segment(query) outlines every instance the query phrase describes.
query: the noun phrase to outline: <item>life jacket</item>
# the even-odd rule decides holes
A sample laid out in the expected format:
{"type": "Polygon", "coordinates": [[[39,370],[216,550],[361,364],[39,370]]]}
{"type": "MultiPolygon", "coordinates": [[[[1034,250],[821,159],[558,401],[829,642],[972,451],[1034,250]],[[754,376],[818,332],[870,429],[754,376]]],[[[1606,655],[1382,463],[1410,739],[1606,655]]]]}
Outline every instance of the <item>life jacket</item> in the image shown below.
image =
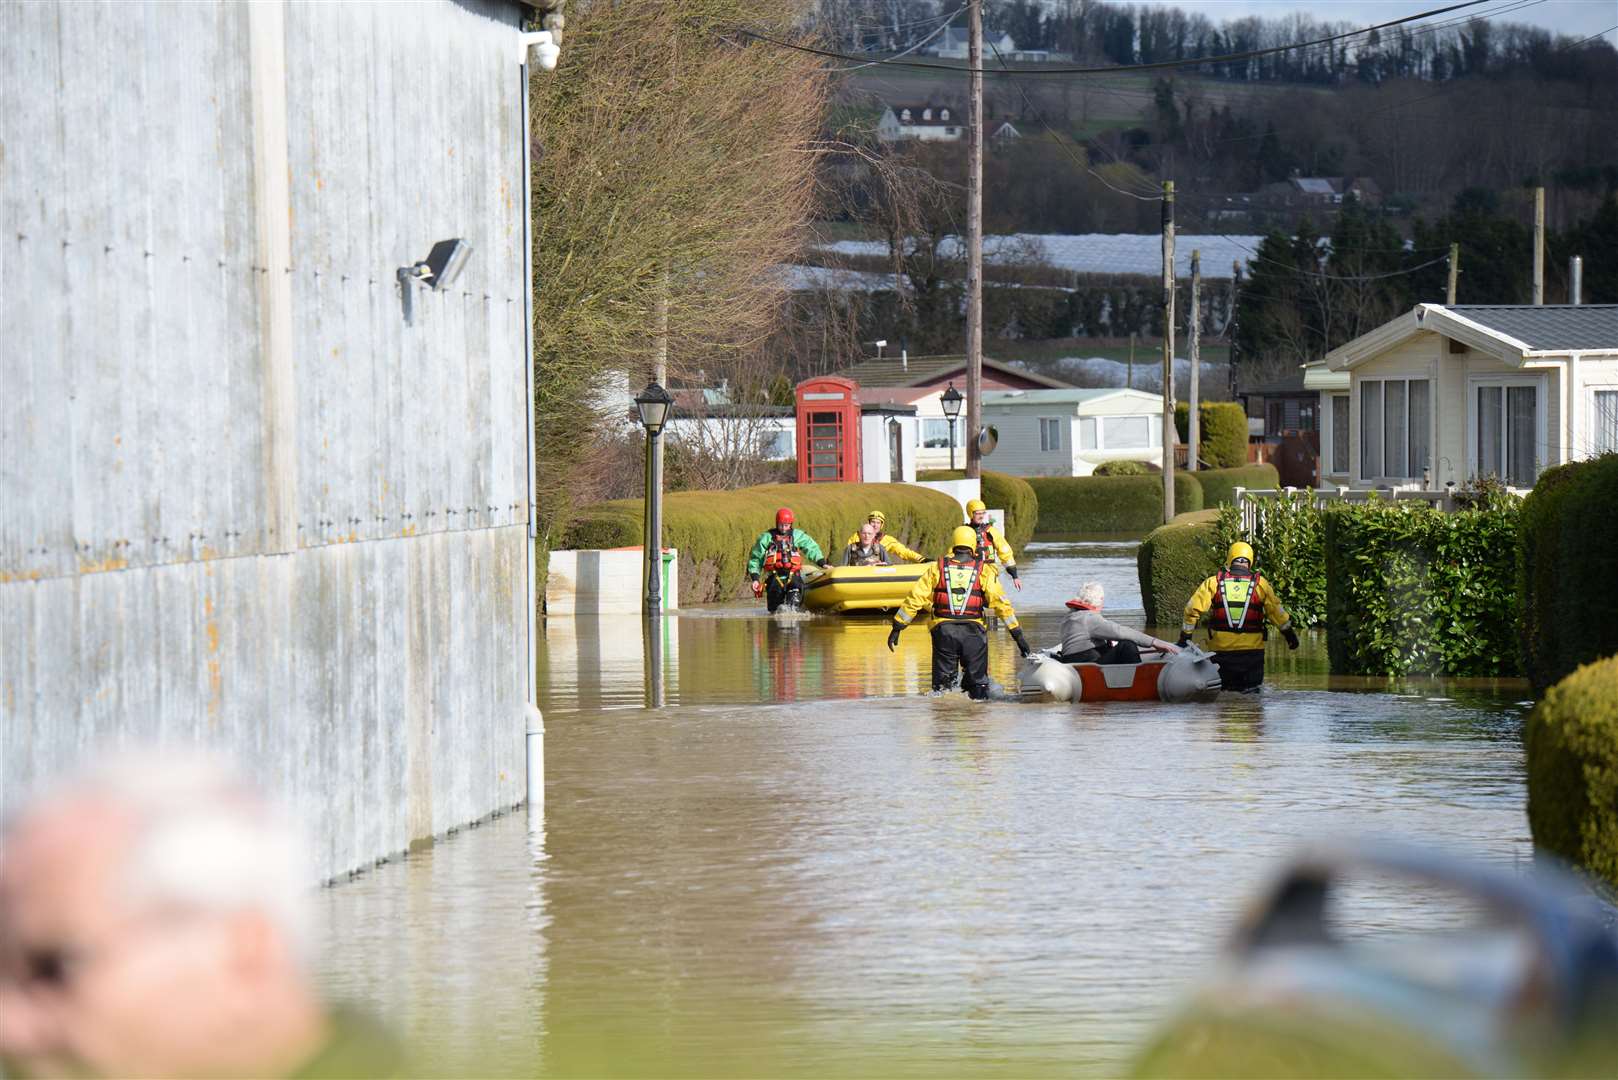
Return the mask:
{"type": "Polygon", "coordinates": [[[772,531],[772,537],[764,558],[763,567],[767,572],[796,573],[801,569],[803,558],[801,552],[794,542],[794,536],[790,533],[785,535],[772,531]]]}
{"type": "Polygon", "coordinates": [[[1221,569],[1216,576],[1216,590],[1210,613],[1210,629],[1217,632],[1262,634],[1265,624],[1264,608],[1257,595],[1260,576],[1257,572],[1239,574],[1221,569]]]}
{"type": "Polygon", "coordinates": [[[859,566],[886,565],[888,561],[888,554],[885,548],[879,543],[873,543],[868,551],[857,544],[852,546],[853,565],[859,566]]]}
{"type": "Polygon", "coordinates": [[[1083,610],[1088,611],[1094,611],[1098,609],[1093,606],[1076,599],[1069,599],[1066,603],[1067,608],[1077,611],[1083,610]]]}
{"type": "Polygon", "coordinates": [[[985,523],[981,525],[972,525],[978,536],[977,555],[984,563],[997,564],[999,560],[998,551],[991,531],[992,523],[985,523]]]}
{"type": "Polygon", "coordinates": [[[966,564],[958,563],[946,556],[939,559],[939,572],[933,600],[933,618],[941,620],[974,621],[983,619],[986,600],[982,585],[983,560],[977,558],[966,564]]]}

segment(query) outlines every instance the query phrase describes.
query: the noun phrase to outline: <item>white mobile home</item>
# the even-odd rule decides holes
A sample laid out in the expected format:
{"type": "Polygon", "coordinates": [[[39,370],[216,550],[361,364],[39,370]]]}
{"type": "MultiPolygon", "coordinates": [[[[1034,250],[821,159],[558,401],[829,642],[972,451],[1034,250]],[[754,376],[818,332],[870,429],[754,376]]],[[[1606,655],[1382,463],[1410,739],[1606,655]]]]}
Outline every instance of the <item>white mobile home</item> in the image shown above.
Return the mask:
{"type": "Polygon", "coordinates": [[[1160,463],[1162,455],[1162,396],[1124,388],[1016,390],[983,395],[983,423],[996,427],[1000,440],[989,467],[1015,476],[1088,476],[1104,461],[1126,459],[1160,463]]]}
{"type": "Polygon", "coordinates": [[[1422,305],[1326,355],[1327,368],[1351,376],[1347,402],[1334,407],[1348,412],[1348,483],[1359,488],[1462,483],[1474,477],[1497,476],[1514,488],[1530,488],[1543,468],[1618,449],[1618,305],[1422,305]]]}

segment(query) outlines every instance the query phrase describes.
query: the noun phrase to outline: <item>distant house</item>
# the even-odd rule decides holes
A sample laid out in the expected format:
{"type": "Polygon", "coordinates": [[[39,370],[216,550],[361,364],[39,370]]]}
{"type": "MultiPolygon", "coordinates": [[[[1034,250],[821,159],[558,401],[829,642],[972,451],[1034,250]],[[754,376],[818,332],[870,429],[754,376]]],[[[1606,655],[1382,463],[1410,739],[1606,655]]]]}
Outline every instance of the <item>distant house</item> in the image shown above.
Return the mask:
{"type": "MultiPolygon", "coordinates": [[[[858,395],[865,408],[880,404],[916,407],[916,467],[923,470],[942,468],[948,466],[951,429],[940,403],[940,396],[952,383],[959,392],[965,393],[966,357],[956,355],[872,359],[835,373],[859,383],[858,395]]],[[[985,357],[982,366],[982,383],[986,401],[990,391],[1020,390],[1071,389],[1067,384],[985,357]]],[[[966,433],[964,411],[953,426],[957,465],[963,464],[966,433]]]]}
{"type": "Polygon", "coordinates": [[[950,106],[944,105],[921,104],[890,106],[885,108],[876,130],[879,140],[889,142],[910,139],[929,141],[953,141],[961,139],[965,132],[966,116],[950,106]]]}
{"type": "MultiPolygon", "coordinates": [[[[969,52],[969,37],[967,27],[949,27],[935,43],[921,52],[942,58],[967,60],[969,52]]],[[[1003,58],[1012,59],[1017,50],[1014,40],[1007,32],[996,35],[986,31],[983,38],[983,51],[985,56],[993,57],[997,51],[1003,58]]]]}
{"type": "Polygon", "coordinates": [[[1252,197],[1262,203],[1291,207],[1340,207],[1347,196],[1352,196],[1361,204],[1367,206],[1379,206],[1383,200],[1382,192],[1374,180],[1368,177],[1314,177],[1294,176],[1285,181],[1267,185],[1252,197]]]}
{"type": "Polygon", "coordinates": [[[1157,394],[1121,388],[1019,390],[983,394],[983,423],[995,426],[1000,437],[992,462],[993,469],[1017,476],[1088,476],[1103,462],[1124,459],[1157,462],[1162,458],[1163,398],[1157,394]]]}
{"type": "Polygon", "coordinates": [[[1355,487],[1409,486],[1427,479],[1433,485],[1495,475],[1514,488],[1531,488],[1541,471],[1554,465],[1618,450],[1618,305],[1421,305],[1325,355],[1328,370],[1349,373],[1350,383],[1344,404],[1332,399],[1333,428],[1347,419],[1348,482],[1355,487]]]}
{"type": "Polygon", "coordinates": [[[1021,132],[1009,121],[1003,120],[990,125],[989,139],[993,141],[1011,138],[1021,138],[1021,132]]]}

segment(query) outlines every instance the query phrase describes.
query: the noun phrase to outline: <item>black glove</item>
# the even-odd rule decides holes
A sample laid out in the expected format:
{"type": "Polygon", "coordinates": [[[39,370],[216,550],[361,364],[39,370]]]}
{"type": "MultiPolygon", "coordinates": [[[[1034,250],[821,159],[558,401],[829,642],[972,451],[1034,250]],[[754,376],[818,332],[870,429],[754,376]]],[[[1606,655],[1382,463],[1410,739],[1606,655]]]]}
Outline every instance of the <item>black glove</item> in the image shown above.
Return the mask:
{"type": "Polygon", "coordinates": [[[1010,629],[1010,634],[1017,646],[1022,656],[1025,658],[1029,657],[1032,650],[1019,626],[1019,628],[1010,629]]]}
{"type": "Polygon", "coordinates": [[[832,565],[826,561],[822,561],[818,564],[822,570],[828,572],[832,570],[832,565]]]}
{"type": "Polygon", "coordinates": [[[1008,565],[1005,569],[1008,576],[1014,580],[1017,580],[1019,575],[1017,567],[1014,565],[1008,565]]]}
{"type": "Polygon", "coordinates": [[[1180,647],[1184,647],[1191,643],[1192,639],[1192,634],[1182,631],[1177,640],[1176,644],[1180,647]]]}
{"type": "Polygon", "coordinates": [[[903,626],[895,621],[887,639],[887,646],[890,651],[895,651],[903,626]]]}
{"type": "Polygon", "coordinates": [[[1295,650],[1299,648],[1300,640],[1296,631],[1293,627],[1289,626],[1281,630],[1281,634],[1287,643],[1289,650],[1295,650]]]}

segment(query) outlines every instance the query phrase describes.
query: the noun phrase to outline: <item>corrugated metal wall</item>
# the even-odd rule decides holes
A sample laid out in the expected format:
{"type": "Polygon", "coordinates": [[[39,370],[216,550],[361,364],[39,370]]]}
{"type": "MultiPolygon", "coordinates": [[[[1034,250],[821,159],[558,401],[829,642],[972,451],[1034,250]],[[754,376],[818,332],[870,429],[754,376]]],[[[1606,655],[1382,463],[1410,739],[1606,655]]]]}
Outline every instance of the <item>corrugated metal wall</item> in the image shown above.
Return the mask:
{"type": "Polygon", "coordinates": [[[514,5],[6,3],[0,3],[0,759],[0,801],[7,810],[91,750],[168,739],[223,745],[294,802],[324,846],[320,871],[329,877],[520,800],[529,634],[524,124],[514,5]],[[414,326],[405,325],[395,273],[452,236],[474,246],[462,276],[443,292],[416,292],[414,326]]]}

